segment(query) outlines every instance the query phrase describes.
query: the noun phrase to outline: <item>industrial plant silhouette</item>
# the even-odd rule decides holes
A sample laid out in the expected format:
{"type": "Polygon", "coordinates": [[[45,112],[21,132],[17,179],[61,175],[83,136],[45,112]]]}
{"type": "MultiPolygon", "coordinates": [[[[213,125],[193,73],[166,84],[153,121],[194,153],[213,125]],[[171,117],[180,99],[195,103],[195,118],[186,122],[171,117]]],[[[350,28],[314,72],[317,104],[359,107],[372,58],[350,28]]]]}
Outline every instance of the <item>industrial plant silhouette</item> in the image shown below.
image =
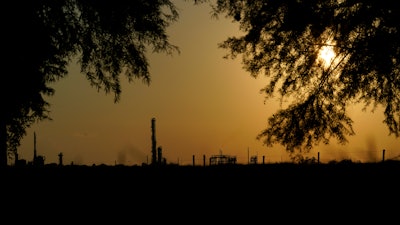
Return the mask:
{"type": "MultiPolygon", "coordinates": [[[[41,155],[38,155],[37,151],[36,142],[36,132],[34,132],[33,149],[33,157],[32,161],[28,161],[25,159],[20,159],[17,152],[15,152],[14,161],[13,166],[21,167],[26,166],[34,167],[55,166],[64,166],[63,161],[63,154],[61,151],[58,155],[58,164],[53,163],[47,164],[45,162],[45,156],[41,155]]],[[[162,146],[157,146],[156,133],[156,118],[151,118],[151,159],[150,166],[164,166],[168,165],[167,160],[163,155],[163,151],[162,146]]],[[[214,165],[237,164],[236,156],[227,155],[222,153],[210,156],[209,161],[210,166],[214,165]]],[[[257,158],[254,156],[252,156],[249,161],[254,164],[257,164],[257,158]]],[[[204,154],[203,159],[203,167],[207,164],[206,160],[206,156],[204,154]]],[[[193,165],[195,165],[195,159],[193,155],[193,165]]],[[[147,166],[149,163],[142,163],[142,165],[147,166]]],[[[172,162],[170,165],[174,165],[172,162]]],[[[73,162],[70,163],[73,165],[73,162]]]]}
{"type": "Polygon", "coordinates": [[[117,165],[112,166],[102,165],[76,165],[63,163],[63,154],[59,152],[59,164],[45,164],[45,157],[37,153],[35,133],[34,138],[34,158],[30,162],[16,158],[15,165],[0,170],[0,178],[7,186],[7,192],[12,198],[6,200],[5,204],[11,209],[42,212],[75,212],[58,216],[62,218],[72,219],[76,221],[83,216],[97,219],[113,215],[117,218],[136,217],[149,214],[149,210],[161,221],[176,220],[179,215],[199,221],[204,220],[205,224],[222,218],[225,225],[230,220],[245,216],[247,222],[256,215],[267,215],[269,219],[289,210],[306,213],[331,213],[328,209],[340,204],[340,211],[350,211],[376,208],[390,210],[387,204],[370,205],[370,201],[378,200],[383,201],[398,195],[400,174],[400,162],[396,160],[384,160],[373,163],[357,163],[347,160],[334,163],[321,163],[317,160],[306,161],[302,163],[258,163],[254,157],[249,164],[238,164],[234,156],[219,154],[210,157],[207,165],[204,155],[202,165],[179,165],[167,162],[163,154],[161,145],[157,146],[155,117],[151,121],[152,136],[151,163],[131,166],[117,165]],[[44,205],[39,208],[37,203],[44,205]],[[221,214],[221,210],[227,214],[221,214]]]}
{"type": "MultiPolygon", "coordinates": [[[[10,166],[17,167],[45,167],[64,166],[63,159],[64,154],[61,151],[58,155],[58,163],[45,164],[45,156],[38,154],[36,144],[36,132],[34,132],[33,149],[33,157],[32,161],[28,161],[25,159],[20,159],[17,151],[14,154],[14,163],[10,166]]],[[[162,167],[169,166],[179,166],[179,164],[172,163],[168,163],[166,158],[163,155],[163,150],[161,145],[157,146],[156,131],[156,118],[153,117],[151,120],[151,162],[142,163],[142,166],[162,167]]],[[[209,157],[208,162],[204,154],[202,160],[202,165],[196,165],[196,160],[193,154],[191,166],[216,166],[233,165],[240,166],[237,162],[237,157],[235,156],[224,154],[223,155],[221,150],[220,153],[209,157]]],[[[321,164],[320,160],[319,151],[317,158],[306,158],[292,163],[301,164],[321,164]]],[[[247,165],[265,165],[265,158],[263,155],[261,164],[258,161],[258,156],[248,156],[247,165]]],[[[388,159],[385,158],[386,149],[382,149],[382,158],[380,162],[400,162],[400,155],[395,156],[388,159]]],[[[354,163],[349,159],[345,159],[339,162],[335,161],[331,161],[327,164],[350,163],[354,163]]],[[[71,162],[70,166],[79,166],[71,162]]],[[[126,166],[124,165],[119,165],[115,164],[115,166],[126,166]]],[[[281,164],[288,164],[287,162],[285,163],[278,163],[281,164]]],[[[105,164],[101,164],[101,166],[106,166],[105,164]]],[[[96,166],[94,163],[92,166],[96,166]]]]}
{"type": "Polygon", "coordinates": [[[134,181],[138,183],[152,182],[156,181],[164,184],[183,185],[192,183],[205,182],[201,185],[211,184],[230,185],[238,182],[250,183],[254,185],[263,185],[264,180],[279,186],[288,182],[292,185],[298,185],[291,182],[297,182],[311,184],[330,182],[358,185],[368,182],[384,184],[396,181],[396,187],[400,176],[400,162],[397,158],[385,159],[385,149],[382,153],[382,160],[371,163],[354,162],[350,160],[334,161],[327,163],[321,163],[318,157],[297,162],[265,163],[264,158],[261,163],[257,161],[257,157],[249,157],[247,164],[238,164],[235,156],[220,154],[210,156],[208,161],[204,155],[202,164],[195,164],[194,155],[192,165],[181,165],[167,162],[167,160],[163,155],[162,145],[157,145],[156,132],[156,118],[151,118],[151,162],[128,166],[124,165],[85,165],[63,164],[63,152],[58,153],[58,163],[45,164],[45,156],[38,154],[36,147],[36,133],[34,133],[34,152],[32,161],[20,160],[16,154],[14,165],[7,167],[0,176],[6,177],[12,180],[18,178],[18,183],[20,178],[32,179],[36,182],[70,182],[74,183],[82,179],[81,184],[93,185],[99,182],[119,182],[134,181]]]}

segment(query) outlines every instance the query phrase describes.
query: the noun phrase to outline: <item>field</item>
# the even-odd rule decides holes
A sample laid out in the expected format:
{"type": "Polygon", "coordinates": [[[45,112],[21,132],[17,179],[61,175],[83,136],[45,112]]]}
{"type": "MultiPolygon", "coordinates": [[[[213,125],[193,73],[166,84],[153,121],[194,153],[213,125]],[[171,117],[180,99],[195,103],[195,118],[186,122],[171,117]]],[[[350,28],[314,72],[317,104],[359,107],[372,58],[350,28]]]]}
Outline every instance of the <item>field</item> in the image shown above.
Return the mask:
{"type": "MultiPolygon", "coordinates": [[[[303,165],[286,163],[280,164],[196,166],[103,166],[21,167],[11,167],[1,171],[1,180],[6,182],[7,204],[10,209],[17,209],[21,212],[32,211],[50,212],[61,217],[69,211],[69,219],[88,216],[97,218],[115,216],[126,219],[137,217],[151,221],[171,221],[197,218],[199,222],[204,220],[231,221],[236,222],[234,218],[251,220],[272,218],[290,221],[294,218],[289,215],[317,216],[332,216],[337,219],[350,216],[381,216],[381,223],[386,219],[398,219],[400,184],[400,161],[388,161],[379,163],[352,163],[346,162],[331,164],[309,164],[303,165]],[[41,208],[33,207],[40,202],[41,208]],[[157,215],[148,217],[153,213],[157,215]],[[71,210],[75,213],[71,216],[71,210]]],[[[298,217],[299,221],[306,219],[298,217]]]]}

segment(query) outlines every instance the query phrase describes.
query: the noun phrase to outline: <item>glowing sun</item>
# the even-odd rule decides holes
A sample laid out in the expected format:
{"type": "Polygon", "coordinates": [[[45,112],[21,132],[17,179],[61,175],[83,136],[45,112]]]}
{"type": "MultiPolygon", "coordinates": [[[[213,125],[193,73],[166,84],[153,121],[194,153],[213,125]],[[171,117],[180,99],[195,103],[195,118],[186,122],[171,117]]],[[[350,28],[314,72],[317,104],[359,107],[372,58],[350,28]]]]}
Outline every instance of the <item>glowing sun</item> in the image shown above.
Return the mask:
{"type": "Polygon", "coordinates": [[[325,67],[329,67],[329,66],[333,61],[336,55],[332,45],[329,45],[329,44],[322,47],[319,52],[319,58],[321,62],[324,66],[325,67]]]}

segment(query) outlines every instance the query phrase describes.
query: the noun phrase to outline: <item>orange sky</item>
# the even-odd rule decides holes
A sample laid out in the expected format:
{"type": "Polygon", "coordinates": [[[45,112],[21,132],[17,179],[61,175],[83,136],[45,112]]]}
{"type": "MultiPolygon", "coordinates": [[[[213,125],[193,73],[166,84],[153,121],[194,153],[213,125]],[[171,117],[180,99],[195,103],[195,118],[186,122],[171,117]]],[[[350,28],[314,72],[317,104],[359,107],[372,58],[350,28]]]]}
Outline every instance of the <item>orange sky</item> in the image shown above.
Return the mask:
{"type": "MultiPolygon", "coordinates": [[[[156,117],[156,132],[157,146],[162,146],[164,156],[168,163],[191,164],[193,155],[197,164],[202,164],[203,155],[207,157],[221,153],[237,157],[238,163],[248,163],[248,156],[258,156],[258,161],[273,162],[289,161],[289,157],[282,146],[267,147],[255,138],[266,126],[267,117],[278,109],[278,103],[273,99],[264,102],[264,95],[259,92],[266,82],[266,78],[261,76],[256,79],[243,70],[239,58],[235,60],[222,59],[226,52],[216,46],[228,37],[238,33],[238,26],[223,18],[211,19],[209,5],[193,6],[191,2],[177,1],[177,5],[180,10],[180,19],[168,29],[172,44],[178,45],[182,52],[170,56],[163,54],[149,54],[150,69],[152,81],[150,86],[146,86],[139,80],[129,84],[122,76],[122,95],[119,103],[114,104],[112,95],[106,95],[102,92],[98,93],[80,73],[77,65],[71,64],[69,76],[53,85],[56,91],[55,95],[49,99],[53,121],[43,121],[31,127],[18,150],[19,157],[31,162],[33,155],[33,132],[37,137],[37,154],[45,156],[45,163],[58,163],[58,153],[63,152],[63,160],[65,164],[121,164],[130,165],[151,162],[151,119],[156,117]]],[[[359,105],[350,108],[350,114],[354,122],[355,136],[349,138],[349,143],[344,146],[336,144],[336,140],[332,139],[330,145],[317,147],[308,155],[315,158],[320,151],[320,161],[348,159],[355,161],[381,161],[382,150],[386,148],[386,158],[392,158],[400,155],[400,139],[388,135],[388,130],[382,122],[383,118],[382,112],[378,110],[374,113],[361,112],[359,105]]]]}

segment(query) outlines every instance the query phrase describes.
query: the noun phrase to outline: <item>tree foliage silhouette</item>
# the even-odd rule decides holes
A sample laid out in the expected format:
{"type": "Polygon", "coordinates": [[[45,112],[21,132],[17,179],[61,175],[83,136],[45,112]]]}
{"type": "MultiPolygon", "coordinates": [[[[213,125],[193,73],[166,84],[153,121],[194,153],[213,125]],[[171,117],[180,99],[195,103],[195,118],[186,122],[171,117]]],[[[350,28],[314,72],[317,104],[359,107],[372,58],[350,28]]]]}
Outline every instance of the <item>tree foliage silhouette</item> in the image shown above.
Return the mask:
{"type": "Polygon", "coordinates": [[[51,83],[56,81],[66,76],[68,64],[77,57],[82,72],[89,81],[91,85],[101,91],[114,94],[114,101],[118,102],[121,94],[120,75],[124,74],[130,82],[140,78],[146,85],[151,83],[146,53],[149,48],[154,52],[171,54],[180,50],[170,43],[165,30],[170,24],[178,19],[178,12],[174,4],[168,0],[135,0],[129,1],[121,0],[107,1],[85,0],[67,0],[63,1],[43,0],[38,1],[19,0],[11,2],[2,10],[3,32],[3,42],[4,48],[1,67],[5,69],[1,82],[2,86],[3,105],[0,116],[0,166],[7,166],[8,155],[15,153],[26,130],[34,122],[49,119],[50,105],[43,97],[54,95],[55,90],[50,87],[51,83]]]}
{"type": "Polygon", "coordinates": [[[321,142],[327,144],[333,137],[343,144],[347,142],[347,136],[354,134],[352,119],[348,116],[347,109],[349,104],[360,103],[366,108],[384,107],[384,122],[387,126],[390,134],[399,137],[400,129],[400,10],[394,1],[358,0],[327,1],[323,0],[282,0],[278,1],[262,0],[247,1],[237,0],[218,0],[212,5],[216,16],[223,15],[239,23],[243,36],[231,37],[220,43],[220,47],[230,50],[226,57],[236,58],[241,54],[244,67],[252,76],[257,77],[262,74],[268,77],[268,83],[262,90],[266,95],[266,100],[277,94],[282,103],[280,109],[268,119],[268,126],[256,137],[269,146],[278,143],[284,145],[289,153],[307,151],[321,142]],[[334,58],[326,65],[319,59],[321,49],[331,47],[336,53],[334,58]]]}

